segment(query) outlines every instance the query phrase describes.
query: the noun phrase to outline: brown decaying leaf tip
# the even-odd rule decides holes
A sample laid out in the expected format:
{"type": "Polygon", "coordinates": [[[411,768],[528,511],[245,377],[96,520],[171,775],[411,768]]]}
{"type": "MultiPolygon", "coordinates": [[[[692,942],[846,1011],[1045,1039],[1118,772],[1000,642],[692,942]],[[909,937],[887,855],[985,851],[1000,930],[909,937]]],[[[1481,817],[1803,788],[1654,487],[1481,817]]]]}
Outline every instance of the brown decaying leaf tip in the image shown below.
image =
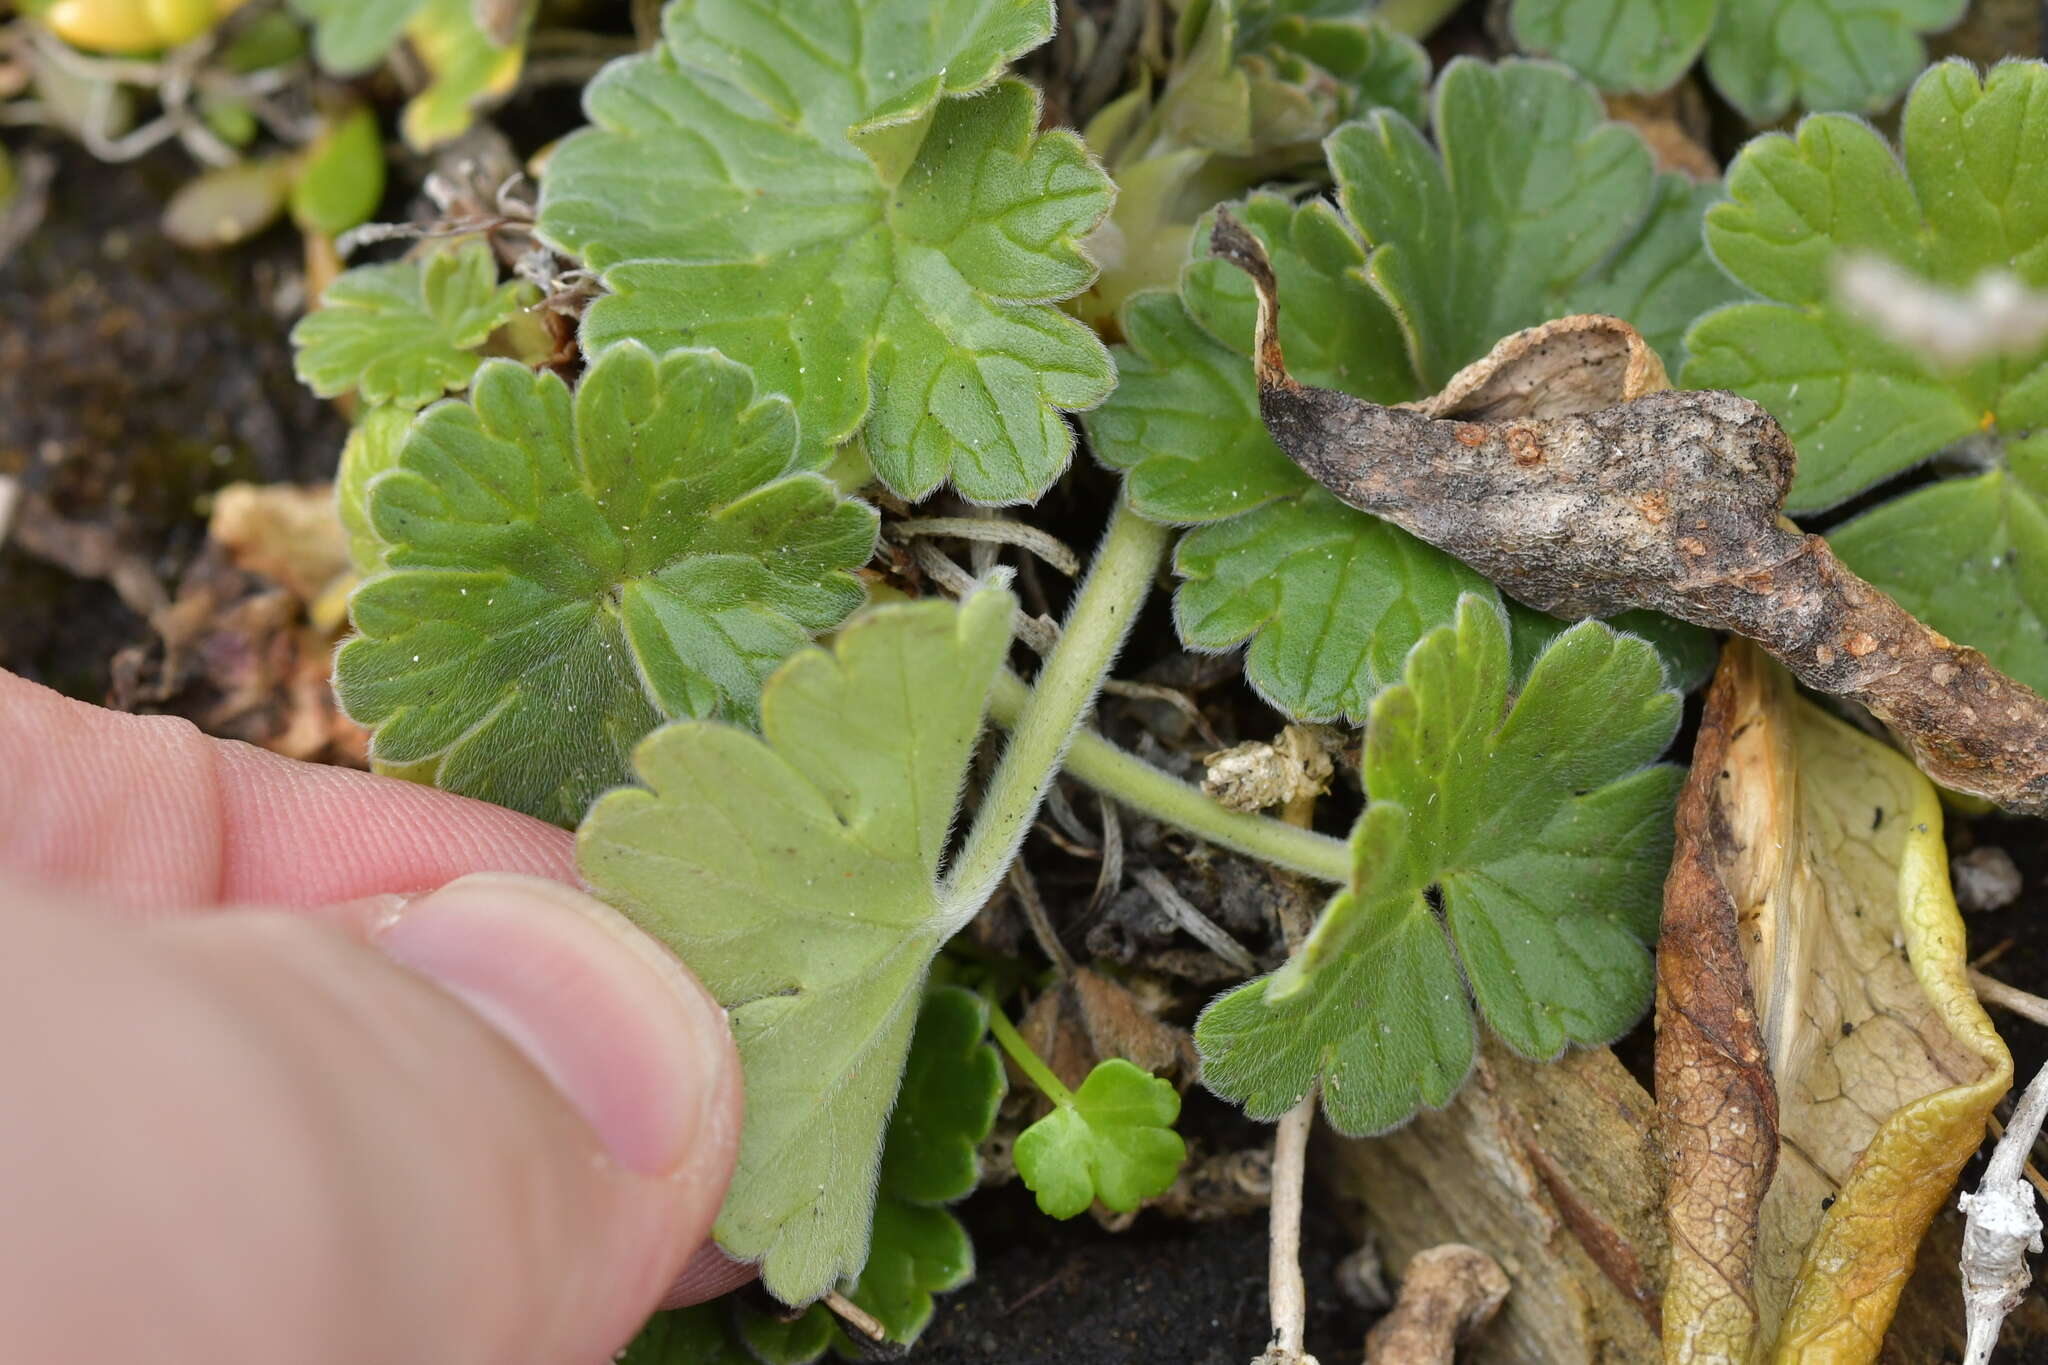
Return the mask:
{"type": "Polygon", "coordinates": [[[1726,392],[1665,390],[1632,396],[1597,410],[1566,413],[1540,401],[1529,416],[1455,421],[1300,384],[1287,374],[1280,350],[1276,282],[1262,244],[1226,212],[1217,214],[1211,253],[1247,271],[1259,295],[1255,358],[1262,418],[1281,450],[1344,503],[1384,518],[1468,564],[1529,605],[1563,616],[1606,616],[1637,607],[1752,638],[1810,687],[1860,703],[1902,735],[1921,768],[1938,783],[2024,813],[2048,816],[2048,701],[1994,668],[1980,653],[1947,640],[1841,564],[1820,536],[1800,533],[1780,517],[1796,459],[1790,440],[1760,405],[1726,392]]]}

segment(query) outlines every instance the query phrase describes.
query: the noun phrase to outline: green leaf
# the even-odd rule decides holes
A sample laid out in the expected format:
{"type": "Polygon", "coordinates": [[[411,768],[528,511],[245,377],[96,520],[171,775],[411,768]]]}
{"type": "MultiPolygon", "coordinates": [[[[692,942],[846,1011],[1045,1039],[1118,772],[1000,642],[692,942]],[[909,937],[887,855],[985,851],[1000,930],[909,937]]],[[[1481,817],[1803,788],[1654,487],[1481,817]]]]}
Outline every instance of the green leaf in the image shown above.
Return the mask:
{"type": "Polygon", "coordinates": [[[351,561],[358,574],[366,576],[384,569],[387,546],[371,522],[369,492],[372,482],[385,471],[395,468],[414,414],[404,408],[381,406],[364,413],[348,438],[341,455],[335,483],[338,514],[349,541],[351,561]]]}
{"type": "Polygon", "coordinates": [[[676,0],[664,11],[666,43],[649,55],[614,64],[585,90],[593,124],[558,147],[543,172],[540,229],[546,239],[600,271],[609,290],[585,315],[583,345],[594,352],[629,337],[654,345],[712,344],[755,367],[764,386],[793,396],[812,464],[823,464],[833,444],[860,435],[877,474],[899,495],[917,499],[947,480],[978,503],[1035,500],[1068,463],[1073,439],[1061,411],[1093,407],[1115,383],[1107,353],[1087,329],[1046,304],[1085,288],[1095,271],[1077,244],[1108,209],[1113,187],[1071,133],[1038,131],[1039,100],[1022,82],[995,79],[1004,61],[1044,40],[1051,5],[1011,0],[933,10],[919,0],[814,1],[775,13],[711,0],[676,0]]]}
{"type": "Polygon", "coordinates": [[[1384,109],[1333,134],[1327,148],[1344,210],[1372,248],[1368,275],[1401,320],[1423,388],[1433,391],[1508,333],[1575,310],[1573,294],[1644,220],[1651,206],[1653,177],[1649,152],[1631,128],[1606,121],[1596,91],[1566,71],[1547,64],[1511,60],[1493,67],[1461,58],[1448,65],[1434,91],[1433,120],[1439,148],[1432,148],[1413,124],[1384,109]]]}
{"type": "Polygon", "coordinates": [[[1127,1212],[1171,1186],[1186,1156],[1185,1144],[1171,1126],[1179,1114],[1180,1098],[1173,1085],[1121,1058],[1100,1061],[1075,1093],[1055,1099],[1055,1109],[1019,1134],[1013,1150],[1017,1171],[1045,1214],[1063,1219],[1078,1215],[1097,1199],[1114,1211],[1127,1212]]]}
{"type": "Polygon", "coordinates": [[[747,1078],[748,1105],[737,1172],[713,1232],[731,1255],[761,1262],[764,1284],[787,1303],[811,1301],[865,1264],[885,1122],[898,1089],[921,985],[937,947],[973,912],[942,903],[936,879],[988,689],[1008,647],[1014,598],[986,590],[956,609],[940,602],[878,607],[839,632],[832,651],[804,650],[774,673],[761,696],[762,738],[718,723],[686,722],[661,728],[638,748],[635,766],[648,788],[614,792],[599,802],[579,832],[580,867],[594,888],[682,956],[731,1014],[747,1078]]]}
{"type": "Polygon", "coordinates": [[[354,268],[333,279],[317,307],[292,329],[297,376],[323,398],[357,390],[369,402],[415,409],[448,391],[466,389],[481,360],[474,352],[535,296],[532,287],[515,281],[499,285],[496,257],[486,242],[475,238],[423,258],[354,268]]]}
{"type": "MultiPolygon", "coordinates": [[[[1266,700],[1295,719],[1362,718],[1373,695],[1394,680],[1411,646],[1449,619],[1461,593],[1493,591],[1475,572],[1387,523],[1343,506],[1317,488],[1274,444],[1261,421],[1249,358],[1256,301],[1244,272],[1207,258],[1203,229],[1177,299],[1165,293],[1141,293],[1124,309],[1119,390],[1084,422],[1096,457],[1126,474],[1125,495],[1138,512],[1159,522],[1199,524],[1178,546],[1175,620],[1185,644],[1217,651],[1248,642],[1247,677],[1266,700]]],[[[1274,195],[1257,193],[1232,210],[1265,243],[1279,279],[1282,345],[1298,378],[1383,403],[1407,401],[1421,392],[1396,316],[1368,278],[1368,249],[1332,205],[1315,199],[1297,207],[1274,195]]],[[[1583,307],[1639,318],[1666,355],[1676,355],[1683,326],[1702,308],[1735,292],[1698,244],[1698,216],[1713,194],[1667,176],[1652,190],[1641,229],[1574,283],[1569,300],[1535,299],[1505,321],[1511,330],[1583,307]]],[[[1573,111],[1591,95],[1560,72],[1521,65],[1516,78],[1539,77],[1546,97],[1573,111]]],[[[1654,633],[1681,660],[1697,654],[1707,636],[1667,622],[1654,633]]],[[[1484,352],[1499,337],[1470,332],[1453,354],[1454,368],[1484,352]]]]}
{"type": "Polygon", "coordinates": [[[1513,700],[1507,621],[1499,606],[1475,594],[1461,600],[1455,625],[1433,632],[1410,654],[1403,683],[1380,694],[1371,707],[1362,768],[1370,804],[1352,833],[1353,881],[1328,904],[1308,941],[1286,968],[1213,1001],[1196,1025],[1205,1085],[1260,1119],[1276,1119],[1320,1082],[1332,1125],[1349,1135],[1381,1131],[1407,1120],[1419,1105],[1447,1103],[1472,1065],[1473,1003],[1502,1040],[1532,1058],[1556,1055],[1566,1044],[1610,1041],[1638,1017],[1651,997],[1650,955],[1671,839],[1670,816],[1682,770],[1650,764],[1675,734],[1681,708],[1651,647],[1591,621],[1568,629],[1544,651],[1513,700]]]}
{"type": "Polygon", "coordinates": [[[524,58],[525,35],[537,7],[528,0],[512,0],[516,15],[509,41],[496,41],[478,24],[476,0],[422,0],[407,24],[406,34],[429,79],[425,87],[407,103],[400,124],[408,144],[417,151],[429,150],[462,135],[474,121],[477,109],[510,93],[517,84],[524,58]]]}
{"type": "Polygon", "coordinates": [[[1724,197],[1719,182],[1696,183],[1679,174],[1658,175],[1648,217],[1630,239],[1593,274],[1580,280],[1565,301],[1569,311],[1607,313],[1628,320],[1659,354],[1670,374],[1678,374],[1686,360],[1685,334],[1693,322],[1707,312],[1746,295],[1717,265],[1706,249],[1702,229],[1703,215],[1724,197]]]}
{"type": "Polygon", "coordinates": [[[1753,123],[1768,123],[1782,116],[1795,102],[1809,109],[1874,112],[1890,104],[1922,68],[1927,56],[1920,35],[1949,28],[1961,18],[1968,0],[1726,0],[1706,50],[1706,69],[1715,86],[1753,123]]]}
{"type": "MultiPolygon", "coordinates": [[[[1721,653],[1719,639],[1714,633],[1648,610],[1634,610],[1606,619],[1606,624],[1614,630],[1642,637],[1660,654],[1669,684],[1682,694],[1702,685],[1713,675],[1721,653]]],[[[1575,622],[1567,621],[1509,599],[1504,599],[1509,613],[1514,677],[1524,678],[1548,645],[1575,622]]]]}
{"type": "Polygon", "coordinates": [[[349,714],[373,729],[372,757],[397,766],[438,758],[440,786],[572,825],[597,793],[625,778],[629,749],[664,717],[715,715],[750,720],[762,679],[812,633],[837,625],[862,599],[853,571],[872,553],[876,515],[813,473],[794,472],[795,421],[785,399],[759,396],[746,369],[712,352],[679,351],[660,357],[635,344],[614,348],[589,367],[573,396],[557,376],[494,360],[477,372],[470,403],[448,402],[425,411],[407,434],[396,466],[370,485],[370,529],[387,544],[385,571],[359,586],[350,604],[359,635],[342,646],[335,666],[336,692],[349,714]]]}
{"type": "Polygon", "coordinates": [[[933,987],[926,994],[883,1152],[879,1187],[884,1194],[916,1204],[947,1204],[971,1194],[979,1179],[978,1148],[990,1131],[1007,1083],[999,1055],[987,1039],[987,1007],[979,995],[957,987],[933,987]]]}
{"type": "Polygon", "coordinates": [[[1555,57],[1606,91],[1661,92],[1676,83],[1702,51],[1721,5],[1717,0],[1537,0],[1514,0],[1509,19],[1517,46],[1535,55],[1555,57]]]}
{"type": "Polygon", "coordinates": [[[1235,519],[1195,530],[1180,541],[1174,564],[1183,581],[1174,599],[1174,620],[1184,642],[1197,649],[1222,650],[1251,640],[1245,663],[1247,678],[1262,696],[1293,719],[1362,719],[1373,696],[1397,679],[1402,661],[1416,641],[1450,617],[1462,593],[1493,595],[1492,585],[1474,571],[1388,523],[1346,507],[1316,487],[1235,519]]]}
{"type": "Polygon", "coordinates": [[[313,51],[319,66],[328,73],[345,76],[361,74],[380,64],[399,39],[421,0],[291,0],[293,9],[314,24],[313,51]]]}
{"type": "Polygon", "coordinates": [[[756,1365],[756,1358],[741,1345],[731,1318],[731,1304],[723,1299],[653,1315],[615,1361],[615,1365],[756,1365]]]}
{"type": "Polygon", "coordinates": [[[358,107],[332,121],[301,155],[298,175],[287,200],[293,219],[307,233],[332,237],[371,219],[381,201],[385,184],[385,165],[380,133],[374,112],[367,107],[358,107]]]}
{"type": "Polygon", "coordinates": [[[735,1326],[747,1358],[765,1365],[808,1365],[822,1356],[831,1342],[834,1329],[832,1314],[816,1304],[803,1313],[785,1317],[764,1312],[745,1303],[734,1303],[733,1308],[735,1326]]]}
{"type": "Polygon", "coordinates": [[[1749,143],[1730,170],[1728,201],[1707,213],[1708,244],[1725,269],[1767,301],[1734,305],[1702,318],[1688,336],[1687,387],[1732,389],[1763,404],[1785,427],[1800,455],[1789,506],[1800,513],[1825,509],[1947,450],[1972,478],[1955,490],[1939,483],[1852,521],[1833,536],[1848,563],[1946,635],[1978,648],[2025,683],[2048,686],[2041,644],[2048,603],[2033,555],[2048,489],[2034,433],[2048,427],[2048,345],[1951,370],[1878,334],[1839,307],[1829,287],[1837,261],[1850,251],[1874,253],[1945,286],[1962,289],[1987,269],[2009,270],[2032,287],[2048,285],[2048,202],[2034,188],[2048,171],[2048,126],[2034,114],[2048,92],[2048,69],[2036,62],[2002,64],[1981,82],[1969,66],[1953,61],[1928,70],[1907,98],[1901,159],[1866,123],[1840,116],[1809,117],[1794,138],[1772,134],[1749,143]]]}

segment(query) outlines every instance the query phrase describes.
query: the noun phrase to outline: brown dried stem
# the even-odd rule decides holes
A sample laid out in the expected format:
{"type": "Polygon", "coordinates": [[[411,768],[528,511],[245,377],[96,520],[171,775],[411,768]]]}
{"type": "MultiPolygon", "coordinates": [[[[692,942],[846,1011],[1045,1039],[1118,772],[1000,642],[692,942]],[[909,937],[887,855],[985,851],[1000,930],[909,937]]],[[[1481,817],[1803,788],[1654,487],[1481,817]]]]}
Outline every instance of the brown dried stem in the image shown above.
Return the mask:
{"type": "Polygon", "coordinates": [[[1452,1365],[1456,1342],[1492,1318],[1509,1292],[1509,1281],[1497,1262],[1484,1252],[1466,1244],[1448,1243],[1417,1254],[1405,1270],[1396,1306],[1366,1335],[1365,1365],[1452,1365]]]}
{"type": "MultiPolygon", "coordinates": [[[[1980,653],[1945,639],[1844,566],[1819,536],[1800,533],[1780,516],[1796,460],[1787,436],[1761,406],[1723,391],[1660,391],[1654,358],[1632,369],[1616,403],[1587,412],[1525,392],[1513,395],[1516,416],[1492,417],[1485,402],[1461,405],[1478,420],[1451,420],[1302,385],[1288,375],[1281,355],[1275,278],[1262,245],[1229,214],[1220,213],[1210,250],[1250,274],[1260,297],[1255,359],[1263,421],[1283,451],[1343,502],[1384,518],[1468,564],[1523,602],[1562,616],[1604,616],[1637,607],[1752,638],[1810,687],[1860,703],[1902,735],[1922,769],[1939,783],[2027,814],[2048,814],[2048,701],[1995,669],[1980,653]]],[[[1569,395],[1579,395],[1568,359],[1541,354],[1550,331],[1503,341],[1569,395]]]]}

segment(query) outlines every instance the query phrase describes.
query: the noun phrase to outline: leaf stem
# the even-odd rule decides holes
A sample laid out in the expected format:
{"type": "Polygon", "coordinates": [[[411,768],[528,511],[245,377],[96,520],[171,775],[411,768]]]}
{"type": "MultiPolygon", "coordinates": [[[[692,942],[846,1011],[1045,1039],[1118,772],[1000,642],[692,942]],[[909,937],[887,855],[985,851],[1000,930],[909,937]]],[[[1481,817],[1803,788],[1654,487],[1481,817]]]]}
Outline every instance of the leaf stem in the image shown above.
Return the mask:
{"type": "Polygon", "coordinates": [[[972,918],[993,892],[1014,857],[1079,724],[1100,687],[1144,599],[1167,545],[1170,530],[1134,514],[1119,498],[1091,570],[1022,710],[1009,725],[1011,738],[940,898],[952,931],[972,918]]]}
{"type": "Polygon", "coordinates": [[[1071,1108],[1075,1103],[1074,1095],[1049,1068],[1000,1009],[991,1000],[988,1013],[990,1031],[1002,1048],[1033,1083],[1058,1106],[1071,1108]]]}
{"type": "MultiPolygon", "coordinates": [[[[1062,766],[1068,773],[1130,809],[1185,830],[1219,846],[1330,884],[1345,884],[1351,875],[1351,853],[1345,841],[1271,819],[1230,810],[1190,785],[1140,759],[1085,728],[1075,734],[1062,766]]],[[[1001,725],[1014,727],[1031,698],[1031,688],[1007,670],[998,675],[991,691],[990,714],[1001,725]]]]}

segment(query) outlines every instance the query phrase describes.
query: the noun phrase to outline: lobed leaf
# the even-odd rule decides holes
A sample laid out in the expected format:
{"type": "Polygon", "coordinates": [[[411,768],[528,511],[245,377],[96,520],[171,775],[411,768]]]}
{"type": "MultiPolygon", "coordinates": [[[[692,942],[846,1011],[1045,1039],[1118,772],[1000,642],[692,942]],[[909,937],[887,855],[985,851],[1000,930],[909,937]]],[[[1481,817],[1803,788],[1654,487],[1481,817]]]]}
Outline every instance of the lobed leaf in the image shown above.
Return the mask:
{"type": "MultiPolygon", "coordinates": [[[[762,736],[702,720],[668,725],[647,738],[634,757],[644,787],[611,793],[595,806],[579,833],[579,863],[592,886],[682,956],[728,1010],[746,1071],[748,1103],[738,1167],[713,1233],[732,1256],[761,1262],[764,1284],[788,1303],[811,1301],[866,1264],[883,1140],[929,961],[961,917],[939,899],[937,876],[986,696],[1008,646],[1013,598],[986,590],[957,608],[935,602],[877,608],[839,632],[832,649],[802,651],[770,677],[761,697],[762,736]]],[[[891,1186],[923,1193],[958,1187],[957,1147],[972,1124],[932,1118],[921,1082],[907,1133],[953,1156],[927,1157],[935,1183],[891,1186]],[[950,1161],[950,1184],[935,1180],[950,1161]]],[[[877,1266],[889,1291],[928,1290],[929,1273],[877,1266]]],[[[985,1107],[987,1089],[960,1088],[985,1107]]]]}
{"type": "Polygon", "coordinates": [[[373,729],[372,758],[388,766],[434,763],[438,785],[571,825],[599,792],[625,778],[630,747],[665,717],[752,717],[762,678],[813,633],[837,625],[862,599],[853,571],[874,547],[876,515],[816,474],[794,471],[795,419],[780,396],[759,397],[745,368],[711,352],[678,351],[659,358],[632,344],[613,349],[589,367],[573,396],[558,377],[497,360],[479,370],[470,402],[441,403],[414,421],[393,468],[370,481],[370,527],[384,544],[385,570],[359,586],[350,604],[359,635],[342,645],[335,664],[336,693],[349,714],[373,729]]]}
{"type": "Polygon", "coordinates": [[[1890,104],[1923,67],[1927,56],[1921,35],[1950,27],[1961,18],[1968,0],[1723,0],[1720,17],[1706,48],[1706,71],[1719,91],[1753,123],[1768,123],[1784,115],[1796,103],[1810,109],[1874,112],[1890,104]]]}
{"type": "Polygon", "coordinates": [[[474,238],[422,258],[354,268],[338,275],[323,293],[320,306],[301,320],[292,330],[297,376],[323,398],[357,391],[367,402],[415,409],[447,392],[466,388],[481,361],[476,352],[496,330],[533,299],[533,287],[515,281],[499,285],[497,261],[487,242],[474,238]]]}
{"type": "Polygon", "coordinates": [[[1532,54],[1556,58],[1604,90],[1655,93],[1672,87],[1699,56],[1721,7],[1721,0],[1521,0],[1514,0],[1508,19],[1517,45],[1532,54]]]}
{"type": "Polygon", "coordinates": [[[1108,209],[1113,187],[1071,133],[1038,131],[1038,96],[1020,81],[997,79],[1003,63],[1050,33],[1046,0],[993,0],[935,9],[912,0],[820,1],[768,11],[722,0],[674,0],[664,12],[665,43],[654,52],[613,65],[585,90],[592,124],[557,148],[543,173],[539,228],[546,239],[600,271],[609,290],[585,315],[582,342],[593,353],[628,338],[656,346],[713,345],[754,366],[764,385],[792,396],[813,466],[829,460],[833,444],[859,436],[876,473],[899,495],[917,499],[946,481],[981,503],[1031,501],[1066,467],[1073,441],[1061,412],[1093,407],[1115,384],[1109,357],[1087,328],[1046,305],[1086,287],[1095,271],[1077,244],[1108,209]]]}
{"type": "MultiPolygon", "coordinates": [[[[1378,186],[1366,219],[1348,219],[1328,203],[1257,194],[1231,209],[1267,247],[1286,300],[1280,335],[1293,371],[1305,381],[1388,404],[1418,397],[1424,358],[1450,372],[1483,354],[1502,334],[1565,312],[1598,310],[1640,320],[1651,341],[1675,359],[1686,322],[1735,291],[1699,245],[1698,217],[1715,194],[1670,175],[1652,180],[1640,138],[1623,126],[1603,123],[1593,91],[1558,68],[1525,62],[1489,68],[1463,61],[1448,68],[1436,94],[1441,161],[1406,120],[1386,111],[1340,130],[1328,144],[1348,210],[1359,208],[1361,178],[1378,186]],[[1560,225],[1551,200],[1559,182],[1595,206],[1595,223],[1574,200],[1560,225]],[[1402,147],[1419,159],[1391,168],[1382,155],[1402,147]],[[1404,280],[1430,302],[1405,308],[1404,280]],[[1439,308],[1435,291],[1453,295],[1452,276],[1464,293],[1439,308]],[[1376,241],[1371,224],[1384,222],[1396,235],[1376,241]],[[1579,234],[1567,251],[1557,234],[1579,234]]],[[[1119,389],[1083,421],[1098,459],[1126,473],[1125,495],[1143,516],[1198,526],[1180,542],[1175,617],[1185,644],[1208,650],[1248,643],[1247,678],[1271,703],[1295,719],[1359,718],[1419,638],[1448,619],[1461,592],[1492,592],[1479,575],[1394,527],[1328,499],[1273,443],[1261,420],[1249,363],[1255,301],[1246,275],[1206,256],[1204,228],[1176,299],[1161,293],[1138,294],[1124,309],[1119,389]]],[[[1653,629],[1690,681],[1703,677],[1701,636],[1664,622],[1653,629]]]]}
{"type": "Polygon", "coordinates": [[[1835,264],[1848,251],[1873,252],[1950,287],[1966,285],[1987,269],[2007,269],[2032,286],[2048,283],[2048,202],[2033,189],[2048,161],[2048,127],[2033,112],[2048,92],[2048,69],[2035,62],[2002,64],[1981,81],[1966,64],[1951,61],[1926,72],[1907,99],[1899,157],[1870,126],[1843,116],[1809,117],[1792,137],[1774,134],[1752,141],[1729,170],[1729,200],[1707,213],[1707,242],[1724,269],[1766,300],[1731,306],[1702,318],[1690,332],[1686,386],[1731,388],[1767,406],[1797,444],[1800,465],[1788,504],[1795,512],[1824,509],[1947,450],[1975,477],[1921,488],[1850,521],[1829,537],[1846,562],[1941,632],[1984,651],[1999,667],[2035,687],[2048,686],[2048,568],[2038,555],[2048,522],[2048,429],[2048,346],[1952,370],[1885,338],[1845,312],[1829,290],[1835,264]]]}
{"type": "Polygon", "coordinates": [[[1131,1212],[1146,1198],[1160,1194],[1172,1184],[1187,1155],[1184,1142],[1170,1127],[1179,1114],[1180,1097],[1172,1084],[1118,1057],[1098,1062],[1078,1089],[1018,1135],[1013,1151],[1017,1172],[1035,1195],[1040,1211],[1059,1219],[1075,1217],[1097,1200],[1115,1212],[1131,1212]]]}
{"type": "Polygon", "coordinates": [[[1507,621],[1498,605],[1467,594],[1454,624],[1429,634],[1408,658],[1404,682],[1381,693],[1371,708],[1362,770],[1370,802],[1352,834],[1354,873],[1289,966],[1213,1001],[1195,1027],[1205,1084],[1260,1119],[1275,1119],[1320,1083],[1329,1120],[1346,1134],[1374,1133],[1402,1123],[1422,1104],[1442,1106],[1460,1086],[1473,1058],[1473,1005],[1502,1040],[1532,1058],[1618,1036],[1648,1004],[1659,889],[1671,840],[1669,817],[1681,770],[1651,763],[1675,734],[1680,706],[1651,647],[1592,621],[1570,628],[1544,650],[1513,700],[1507,621]]]}

